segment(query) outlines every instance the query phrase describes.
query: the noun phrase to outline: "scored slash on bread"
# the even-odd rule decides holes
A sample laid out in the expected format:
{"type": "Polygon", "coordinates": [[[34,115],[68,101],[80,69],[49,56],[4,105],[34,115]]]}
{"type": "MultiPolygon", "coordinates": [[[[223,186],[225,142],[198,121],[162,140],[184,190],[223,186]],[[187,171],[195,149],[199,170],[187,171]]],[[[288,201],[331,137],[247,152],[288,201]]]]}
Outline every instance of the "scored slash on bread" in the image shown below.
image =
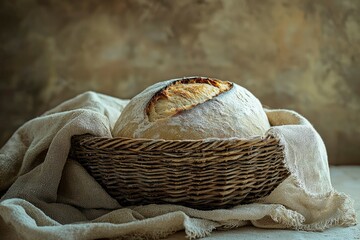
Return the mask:
{"type": "Polygon", "coordinates": [[[173,82],[156,93],[151,99],[147,105],[146,109],[146,113],[151,122],[173,116],[190,109],[211,99],[221,94],[230,90],[233,86],[231,82],[214,79],[204,78],[199,78],[190,79],[186,78],[173,82]]]}

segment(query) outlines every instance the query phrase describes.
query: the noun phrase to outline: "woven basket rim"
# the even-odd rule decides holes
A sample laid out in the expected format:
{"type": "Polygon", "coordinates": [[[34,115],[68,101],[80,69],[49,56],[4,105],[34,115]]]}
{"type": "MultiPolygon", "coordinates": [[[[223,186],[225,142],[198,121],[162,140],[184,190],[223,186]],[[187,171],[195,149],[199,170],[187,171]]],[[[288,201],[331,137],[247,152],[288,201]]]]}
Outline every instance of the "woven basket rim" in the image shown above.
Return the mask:
{"type": "Polygon", "coordinates": [[[228,141],[231,142],[236,141],[251,142],[255,142],[271,138],[278,140],[280,139],[275,135],[266,133],[264,136],[252,136],[248,138],[233,137],[225,138],[220,138],[212,137],[214,138],[195,139],[173,140],[162,139],[140,138],[133,138],[116,136],[116,137],[112,136],[112,137],[97,136],[90,134],[77,135],[74,137],[79,136],[85,136],[90,137],[95,140],[100,140],[119,139],[143,142],[159,142],[178,143],[182,142],[184,143],[205,142],[224,142],[228,141]]]}
{"type": "Polygon", "coordinates": [[[264,136],[259,136],[246,139],[240,138],[226,138],[222,139],[218,138],[191,140],[173,140],[136,138],[116,137],[115,138],[109,137],[99,137],[88,134],[80,135],[73,136],[72,141],[88,148],[97,149],[103,149],[111,150],[122,149],[125,147],[134,151],[153,152],[155,148],[165,152],[174,152],[174,150],[181,152],[200,152],[215,151],[234,150],[241,147],[245,147],[250,149],[256,146],[263,145],[278,145],[278,147],[283,148],[278,137],[268,134],[264,136]]]}

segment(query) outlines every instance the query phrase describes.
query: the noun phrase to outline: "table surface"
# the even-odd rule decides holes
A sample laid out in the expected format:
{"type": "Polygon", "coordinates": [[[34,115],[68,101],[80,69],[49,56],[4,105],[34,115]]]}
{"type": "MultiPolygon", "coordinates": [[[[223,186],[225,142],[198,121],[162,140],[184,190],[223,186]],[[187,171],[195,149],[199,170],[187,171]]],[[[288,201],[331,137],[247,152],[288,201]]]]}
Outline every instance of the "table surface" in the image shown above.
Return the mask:
{"type": "MultiPolygon", "coordinates": [[[[213,231],[210,236],[202,239],[211,240],[221,240],[244,239],[248,240],[271,239],[283,240],[294,239],[314,239],[319,240],[328,239],[344,239],[349,240],[356,239],[360,239],[360,166],[334,166],[330,168],[332,183],[337,191],[346,193],[354,200],[354,204],[357,216],[357,221],[359,224],[355,226],[346,228],[342,227],[331,228],[321,232],[313,232],[289,230],[283,230],[261,229],[249,226],[250,227],[242,227],[227,231],[213,231]]],[[[185,236],[184,231],[180,231],[169,237],[165,240],[189,240],[185,236]]]]}

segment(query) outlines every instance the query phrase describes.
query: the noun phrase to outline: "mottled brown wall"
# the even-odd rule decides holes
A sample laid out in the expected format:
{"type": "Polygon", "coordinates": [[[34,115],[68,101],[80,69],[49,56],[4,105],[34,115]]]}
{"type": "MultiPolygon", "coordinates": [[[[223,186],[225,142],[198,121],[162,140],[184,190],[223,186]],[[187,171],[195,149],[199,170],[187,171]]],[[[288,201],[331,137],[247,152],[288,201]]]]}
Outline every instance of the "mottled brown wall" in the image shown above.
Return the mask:
{"type": "Polygon", "coordinates": [[[0,61],[0,101],[0,146],[4,143],[19,125],[61,102],[82,92],[92,90],[123,98],[130,98],[152,83],[176,77],[193,75],[210,76],[235,82],[249,89],[265,104],[277,108],[286,108],[298,111],[309,119],[324,138],[332,164],[360,163],[360,1],[350,0],[265,0],[261,1],[247,0],[176,0],[71,1],[67,0],[59,1],[9,0],[0,2],[1,50],[0,61]]]}

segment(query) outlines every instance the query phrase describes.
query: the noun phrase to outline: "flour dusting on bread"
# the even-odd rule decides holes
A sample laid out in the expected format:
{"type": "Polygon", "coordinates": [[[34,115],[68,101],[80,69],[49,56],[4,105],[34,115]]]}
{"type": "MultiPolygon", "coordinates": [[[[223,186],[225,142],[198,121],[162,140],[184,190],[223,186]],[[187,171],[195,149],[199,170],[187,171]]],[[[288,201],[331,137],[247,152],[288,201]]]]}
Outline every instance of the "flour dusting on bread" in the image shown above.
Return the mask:
{"type": "Polygon", "coordinates": [[[244,88],[234,83],[211,78],[199,77],[188,77],[190,78],[175,79],[158,83],[151,86],[133,98],[125,108],[116,123],[112,135],[124,137],[174,140],[220,138],[228,138],[232,137],[243,138],[247,138],[257,136],[264,136],[266,132],[270,127],[269,122],[260,102],[254,95],[244,88]]]}

